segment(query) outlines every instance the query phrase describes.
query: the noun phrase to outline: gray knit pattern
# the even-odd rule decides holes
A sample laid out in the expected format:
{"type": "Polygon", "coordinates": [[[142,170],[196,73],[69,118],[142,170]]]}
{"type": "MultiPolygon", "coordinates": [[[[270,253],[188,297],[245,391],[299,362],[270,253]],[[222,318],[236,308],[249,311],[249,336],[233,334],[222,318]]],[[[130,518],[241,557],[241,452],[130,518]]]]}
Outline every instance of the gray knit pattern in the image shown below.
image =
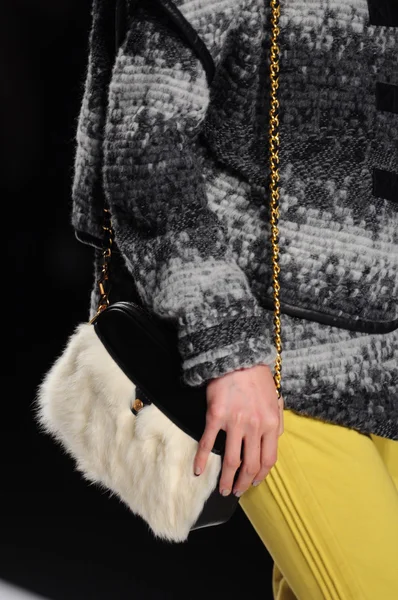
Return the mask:
{"type": "MultiPolygon", "coordinates": [[[[272,296],[267,153],[268,119],[268,60],[270,25],[268,0],[179,0],[176,4],[205,41],[218,68],[210,90],[200,61],[166,22],[143,3],[129,27],[127,37],[113,66],[101,41],[111,0],[97,0],[93,5],[93,22],[88,70],[78,127],[72,221],[80,240],[100,238],[102,199],[98,186],[101,181],[111,210],[121,260],[114,263],[114,299],[128,299],[131,275],[143,304],[177,326],[185,384],[198,385],[235,369],[260,364],[275,365],[272,313],[263,303],[272,296]]],[[[398,320],[398,202],[375,197],[372,192],[372,167],[398,173],[398,115],[376,110],[375,87],[377,80],[398,85],[398,29],[369,25],[367,0],[285,0],[282,5],[280,96],[281,147],[280,154],[281,186],[279,231],[281,301],[328,315],[375,323],[398,320]]],[[[372,334],[335,327],[282,314],[282,388],[286,407],[306,415],[398,440],[398,328],[386,334],[372,334]]],[[[96,293],[93,289],[91,312],[95,309],[96,293]]]]}

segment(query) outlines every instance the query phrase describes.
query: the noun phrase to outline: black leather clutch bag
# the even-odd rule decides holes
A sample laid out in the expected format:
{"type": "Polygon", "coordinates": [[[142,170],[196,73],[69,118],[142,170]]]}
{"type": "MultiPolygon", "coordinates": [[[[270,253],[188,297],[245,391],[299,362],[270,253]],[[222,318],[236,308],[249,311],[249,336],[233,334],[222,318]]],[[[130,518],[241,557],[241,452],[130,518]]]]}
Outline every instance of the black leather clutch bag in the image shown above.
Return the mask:
{"type": "MultiPolygon", "coordinates": [[[[177,348],[177,335],[175,329],[142,307],[132,302],[116,302],[98,314],[93,321],[95,332],[112,358],[125,374],[136,385],[136,397],[144,406],[152,403],[182,430],[198,442],[205,430],[207,405],[206,394],[206,386],[192,387],[183,385],[181,375],[181,361],[177,348]]],[[[218,484],[207,500],[201,513],[192,530],[227,522],[232,516],[239,502],[239,498],[231,494],[225,497],[220,494],[218,484]]],[[[212,452],[224,456],[226,435],[222,429],[218,435],[212,452]]],[[[132,402],[132,413],[137,414],[136,403],[132,402]]],[[[235,477],[235,482],[239,473],[239,468],[235,477]]]]}

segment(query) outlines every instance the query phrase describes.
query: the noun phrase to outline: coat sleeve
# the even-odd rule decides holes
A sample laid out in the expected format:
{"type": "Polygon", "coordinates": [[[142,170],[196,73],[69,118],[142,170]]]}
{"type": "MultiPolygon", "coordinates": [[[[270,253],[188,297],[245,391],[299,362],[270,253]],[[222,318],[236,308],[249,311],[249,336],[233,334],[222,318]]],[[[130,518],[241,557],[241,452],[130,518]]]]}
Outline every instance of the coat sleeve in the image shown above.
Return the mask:
{"type": "MultiPolygon", "coordinates": [[[[108,114],[104,143],[104,184],[111,210],[117,243],[133,276],[143,304],[158,315],[174,323],[177,328],[185,384],[195,386],[234,370],[260,364],[272,364],[276,355],[269,325],[271,321],[252,293],[248,279],[235,260],[227,239],[228,232],[209,205],[203,168],[204,153],[200,140],[200,133],[210,101],[210,92],[202,62],[162,16],[143,2],[144,7],[136,11],[123,45],[117,57],[109,90],[108,114]]],[[[239,16],[239,0],[180,0],[176,4],[205,42],[217,66],[222,59],[225,43],[239,16]]]]}

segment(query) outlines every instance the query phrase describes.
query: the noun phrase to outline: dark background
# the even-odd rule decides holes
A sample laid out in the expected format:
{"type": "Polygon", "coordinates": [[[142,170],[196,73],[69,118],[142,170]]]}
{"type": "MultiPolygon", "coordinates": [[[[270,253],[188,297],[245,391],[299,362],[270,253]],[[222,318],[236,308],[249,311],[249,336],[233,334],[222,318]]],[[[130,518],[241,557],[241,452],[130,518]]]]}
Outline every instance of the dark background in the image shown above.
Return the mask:
{"type": "Polygon", "coordinates": [[[51,440],[38,432],[32,418],[32,404],[37,386],[77,323],[87,319],[92,275],[92,250],[76,241],[70,224],[71,190],[75,132],[85,74],[91,2],[87,0],[14,0],[2,9],[0,24],[1,69],[0,122],[2,149],[1,197],[5,210],[2,221],[6,244],[1,255],[4,271],[2,279],[2,302],[3,348],[1,366],[2,382],[0,448],[1,453],[0,500],[0,578],[55,600],[151,598],[239,598],[258,593],[262,599],[270,598],[272,560],[240,508],[228,524],[192,533],[187,544],[169,544],[157,541],[148,533],[146,526],[119,502],[83,480],[74,470],[72,462],[51,440]],[[9,363],[12,340],[16,340],[15,361],[9,363]],[[16,324],[16,335],[10,331],[11,322],[16,324]],[[11,258],[15,260],[15,267],[9,269],[11,258]]]}

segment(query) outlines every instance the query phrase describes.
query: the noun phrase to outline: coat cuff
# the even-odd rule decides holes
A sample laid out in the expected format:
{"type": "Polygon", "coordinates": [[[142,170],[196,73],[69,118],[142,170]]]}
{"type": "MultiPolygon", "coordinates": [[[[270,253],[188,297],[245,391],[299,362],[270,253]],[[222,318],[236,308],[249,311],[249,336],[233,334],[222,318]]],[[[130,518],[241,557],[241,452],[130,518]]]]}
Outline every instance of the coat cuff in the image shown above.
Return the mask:
{"type": "Polygon", "coordinates": [[[273,369],[277,354],[270,328],[270,319],[261,308],[255,306],[255,311],[249,316],[242,307],[241,314],[214,324],[206,323],[205,327],[193,328],[187,322],[184,327],[180,326],[178,338],[179,350],[182,360],[182,383],[189,386],[200,386],[213,379],[238,369],[251,367],[255,365],[264,364],[273,369]]]}

